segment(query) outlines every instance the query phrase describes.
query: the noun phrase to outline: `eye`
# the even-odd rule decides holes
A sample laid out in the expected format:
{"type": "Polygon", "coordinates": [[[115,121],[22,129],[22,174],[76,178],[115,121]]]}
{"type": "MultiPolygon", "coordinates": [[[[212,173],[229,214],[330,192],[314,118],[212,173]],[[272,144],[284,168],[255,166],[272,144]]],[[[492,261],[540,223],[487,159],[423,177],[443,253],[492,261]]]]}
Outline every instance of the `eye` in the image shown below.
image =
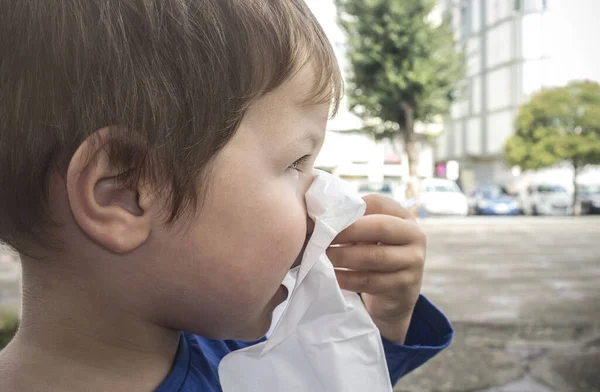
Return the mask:
{"type": "Polygon", "coordinates": [[[302,172],[302,167],[311,157],[311,155],[306,155],[293,162],[290,166],[289,164],[288,169],[295,170],[301,172],[302,172]]]}

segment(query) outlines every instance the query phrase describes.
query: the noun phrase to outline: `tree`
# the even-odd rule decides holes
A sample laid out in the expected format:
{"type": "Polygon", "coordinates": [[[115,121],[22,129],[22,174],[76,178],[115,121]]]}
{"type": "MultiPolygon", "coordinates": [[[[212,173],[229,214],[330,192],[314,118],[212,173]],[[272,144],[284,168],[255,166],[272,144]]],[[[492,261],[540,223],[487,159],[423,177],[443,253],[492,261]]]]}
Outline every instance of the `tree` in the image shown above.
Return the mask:
{"type": "Polygon", "coordinates": [[[600,164],[600,84],[589,81],[575,81],[563,87],[547,88],[541,90],[532,96],[530,100],[520,107],[515,122],[516,133],[505,143],[505,158],[509,164],[518,166],[526,170],[545,168],[566,161],[572,165],[574,190],[573,207],[577,201],[577,177],[584,167],[591,164],[600,164]]]}
{"type": "Polygon", "coordinates": [[[415,122],[431,123],[438,116],[447,113],[454,95],[454,89],[464,72],[464,60],[462,54],[457,50],[450,19],[447,15],[440,21],[436,21],[432,14],[437,0],[336,0],[339,24],[346,33],[348,40],[347,50],[350,64],[349,89],[348,93],[351,110],[365,121],[365,131],[380,139],[402,140],[407,154],[410,178],[407,195],[418,200],[418,184],[417,171],[419,154],[415,129],[415,122]]]}

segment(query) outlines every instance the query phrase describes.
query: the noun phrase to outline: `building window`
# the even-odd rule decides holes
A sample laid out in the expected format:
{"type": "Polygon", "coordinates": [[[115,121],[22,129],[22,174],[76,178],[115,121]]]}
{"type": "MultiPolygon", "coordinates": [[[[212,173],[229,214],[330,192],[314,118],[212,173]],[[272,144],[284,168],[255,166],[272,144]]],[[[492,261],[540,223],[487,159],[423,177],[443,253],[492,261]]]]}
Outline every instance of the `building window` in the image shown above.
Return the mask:
{"type": "Polygon", "coordinates": [[[471,35],[472,31],[472,25],[471,8],[469,2],[463,1],[461,4],[461,36],[466,38],[471,35]]]}
{"type": "Polygon", "coordinates": [[[500,2],[497,0],[495,0],[493,4],[493,17],[491,21],[491,23],[493,23],[499,19],[501,19],[501,15],[500,2]]]}
{"type": "Polygon", "coordinates": [[[480,0],[471,0],[470,2],[470,6],[471,10],[470,11],[472,19],[472,23],[471,30],[472,28],[472,33],[476,33],[480,30],[481,24],[481,15],[480,0]]]}
{"type": "Polygon", "coordinates": [[[513,3],[509,0],[489,0],[487,3],[487,26],[492,25],[498,22],[510,17],[514,14],[513,9],[513,3]]]}
{"type": "Polygon", "coordinates": [[[547,10],[549,1],[547,0],[514,0],[514,10],[517,12],[523,11],[526,12],[534,12],[538,11],[547,10]]]}

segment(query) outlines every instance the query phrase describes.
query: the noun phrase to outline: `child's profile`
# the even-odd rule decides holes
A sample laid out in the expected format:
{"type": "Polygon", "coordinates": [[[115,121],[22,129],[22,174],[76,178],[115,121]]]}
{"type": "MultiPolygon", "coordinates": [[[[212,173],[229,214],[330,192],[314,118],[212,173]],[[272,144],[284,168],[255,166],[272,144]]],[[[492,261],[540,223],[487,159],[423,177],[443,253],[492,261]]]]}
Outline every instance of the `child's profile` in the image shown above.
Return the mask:
{"type": "MultiPolygon", "coordinates": [[[[326,121],[339,104],[342,88],[341,76],[333,51],[321,27],[302,0],[33,0],[0,2],[0,240],[20,252],[23,274],[22,322],[15,338],[0,354],[0,391],[220,391],[216,368],[224,354],[262,338],[270,326],[273,309],[287,297],[280,282],[298,261],[310,229],[303,196],[311,183],[314,162],[325,137],[326,121]]],[[[367,200],[372,216],[346,233],[356,243],[388,243],[375,255],[385,268],[372,261],[367,269],[379,278],[365,280],[364,275],[340,274],[340,284],[366,293],[365,303],[383,335],[392,381],[417,367],[448,344],[452,331],[444,316],[419,294],[424,256],[424,236],[402,209],[389,200],[367,200]],[[412,346],[426,346],[415,360],[397,353],[419,351],[412,346]],[[406,287],[400,298],[388,293],[406,287]]],[[[351,269],[361,271],[359,260],[370,260],[372,251],[363,246],[358,257],[332,251],[332,261],[352,263],[351,269]]]]}

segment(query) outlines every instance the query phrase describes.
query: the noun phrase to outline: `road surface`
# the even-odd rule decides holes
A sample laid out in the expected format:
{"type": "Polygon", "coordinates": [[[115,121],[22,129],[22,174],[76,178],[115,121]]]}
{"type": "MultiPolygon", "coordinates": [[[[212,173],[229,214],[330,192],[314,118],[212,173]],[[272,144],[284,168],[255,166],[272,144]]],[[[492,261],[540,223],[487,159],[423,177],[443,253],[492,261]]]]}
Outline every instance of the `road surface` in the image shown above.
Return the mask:
{"type": "Polygon", "coordinates": [[[451,348],[399,383],[396,391],[509,391],[513,392],[586,391],[600,391],[600,277],[600,219],[592,217],[562,218],[527,217],[471,217],[462,219],[444,218],[424,220],[423,224],[428,236],[428,254],[423,292],[450,317],[456,329],[456,338],[451,348]]]}
{"type": "MultiPolygon", "coordinates": [[[[422,222],[428,235],[428,254],[423,292],[449,316],[457,330],[453,345],[442,354],[401,381],[395,391],[458,391],[519,392],[600,391],[600,275],[600,219],[583,217],[573,218],[551,218],[533,217],[489,218],[470,217],[426,219],[422,222]]],[[[0,312],[18,308],[18,286],[19,267],[10,254],[0,251],[0,312]]]]}

